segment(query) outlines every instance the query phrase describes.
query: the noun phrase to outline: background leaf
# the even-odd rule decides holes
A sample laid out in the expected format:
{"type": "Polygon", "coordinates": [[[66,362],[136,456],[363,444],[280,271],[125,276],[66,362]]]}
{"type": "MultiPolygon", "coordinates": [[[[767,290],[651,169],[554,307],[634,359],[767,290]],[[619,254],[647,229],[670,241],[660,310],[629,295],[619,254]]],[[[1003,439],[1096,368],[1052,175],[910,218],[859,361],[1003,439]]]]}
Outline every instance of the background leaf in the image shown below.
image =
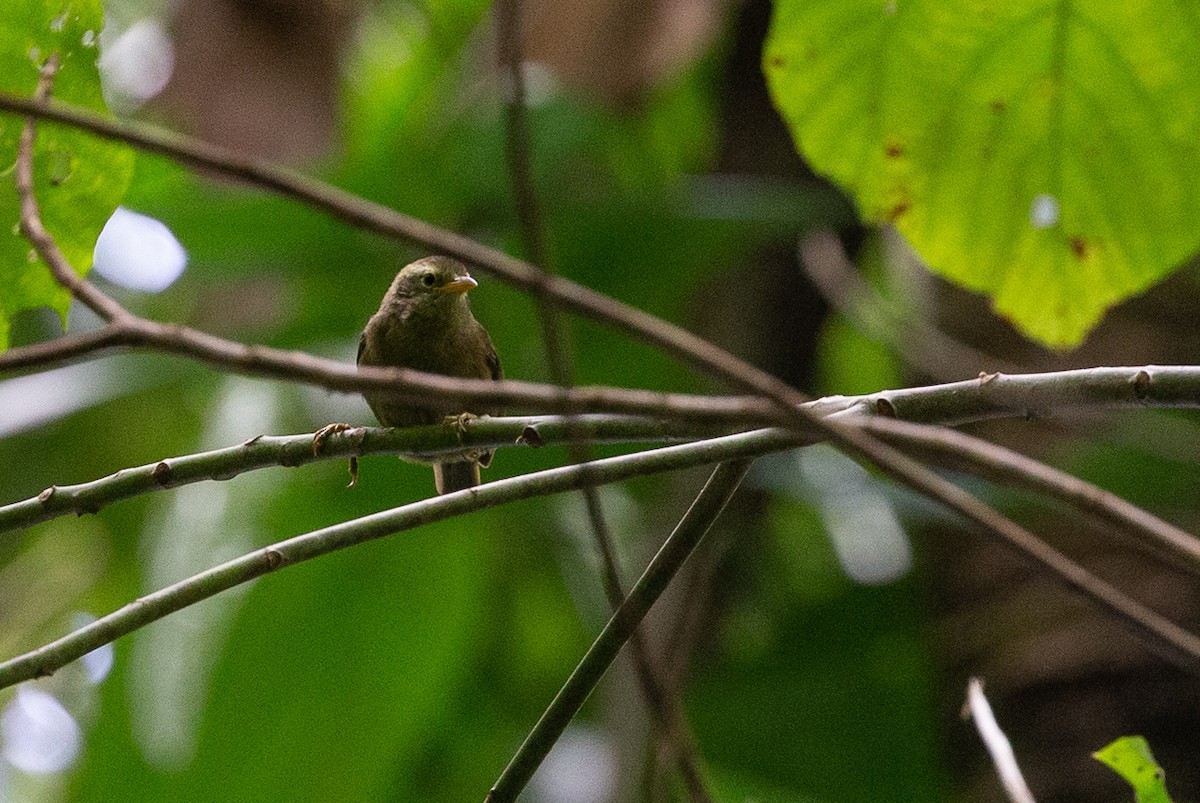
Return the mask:
{"type": "Polygon", "coordinates": [[[1043,2],[865,2],[782,0],[777,3],[763,62],[770,88],[803,156],[851,193],[867,220],[893,222],[932,269],[963,286],[989,294],[998,310],[1030,336],[1055,347],[1076,346],[1109,307],[1156,282],[1195,252],[1199,243],[1197,184],[1200,179],[1200,89],[1194,80],[1200,61],[1197,18],[1186,7],[1145,2],[1081,4],[1043,2]]]}

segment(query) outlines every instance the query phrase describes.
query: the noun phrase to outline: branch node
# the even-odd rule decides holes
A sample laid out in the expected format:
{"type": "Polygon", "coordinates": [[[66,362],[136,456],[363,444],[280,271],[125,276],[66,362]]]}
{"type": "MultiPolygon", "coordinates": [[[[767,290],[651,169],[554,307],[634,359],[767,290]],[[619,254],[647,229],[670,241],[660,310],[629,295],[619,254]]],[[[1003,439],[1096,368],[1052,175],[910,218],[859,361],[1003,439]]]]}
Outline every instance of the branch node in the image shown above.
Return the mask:
{"type": "Polygon", "coordinates": [[[1139,370],[1134,377],[1132,382],[1135,396],[1139,401],[1146,401],[1149,394],[1149,387],[1151,383],[1151,376],[1146,370],[1139,370]]]}
{"type": "Polygon", "coordinates": [[[880,397],[874,400],[873,407],[873,412],[877,415],[888,418],[898,418],[897,412],[893,403],[885,397],[880,397]]]}
{"type": "Polygon", "coordinates": [[[539,448],[545,445],[545,441],[535,426],[531,425],[525,427],[522,432],[515,441],[517,445],[525,445],[534,448],[539,448]]]}
{"type": "Polygon", "coordinates": [[[57,491],[57,486],[50,486],[38,494],[37,498],[43,507],[46,507],[57,491]]]}
{"type": "Polygon", "coordinates": [[[266,548],[262,552],[267,565],[267,571],[272,572],[280,568],[286,562],[283,553],[274,548],[266,548]]]}
{"type": "Polygon", "coordinates": [[[152,479],[158,484],[163,487],[168,487],[172,479],[172,469],[168,462],[164,460],[157,463],[151,472],[152,479]]]}

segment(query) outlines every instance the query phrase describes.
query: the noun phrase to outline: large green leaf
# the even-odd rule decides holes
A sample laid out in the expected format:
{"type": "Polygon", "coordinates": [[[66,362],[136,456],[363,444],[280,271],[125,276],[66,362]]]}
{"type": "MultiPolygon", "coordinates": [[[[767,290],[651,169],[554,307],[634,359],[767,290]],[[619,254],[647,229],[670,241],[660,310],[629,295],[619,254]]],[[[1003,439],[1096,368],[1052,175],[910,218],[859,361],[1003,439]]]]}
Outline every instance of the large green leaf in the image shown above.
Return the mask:
{"type": "MultiPolygon", "coordinates": [[[[35,183],[44,222],[80,275],[90,269],[95,239],[127,188],[132,171],[133,153],[128,147],[100,140],[77,130],[42,123],[35,149],[35,183]]],[[[53,53],[59,53],[62,65],[53,90],[56,98],[93,109],[104,110],[97,65],[97,41],[104,20],[100,0],[8,0],[0,6],[0,90],[19,95],[31,95],[37,83],[40,65],[53,53]]],[[[42,262],[30,260],[30,246],[16,231],[18,204],[11,182],[17,142],[24,122],[19,116],[0,116],[0,160],[8,186],[0,191],[0,333],[0,351],[8,345],[9,321],[22,310],[49,305],[65,318],[70,296],[54,282],[42,262]]]]}
{"type": "Polygon", "coordinates": [[[1076,345],[1110,306],[1156,282],[1196,251],[1200,242],[1200,146],[1197,135],[1200,112],[1200,18],[1189,6],[1138,0],[1121,3],[1063,3],[1046,0],[871,0],[778,0],[763,63],[773,96],[805,158],[852,193],[868,220],[893,222],[932,268],[953,281],[991,295],[996,308],[1034,338],[1058,347],[1076,345]]]}

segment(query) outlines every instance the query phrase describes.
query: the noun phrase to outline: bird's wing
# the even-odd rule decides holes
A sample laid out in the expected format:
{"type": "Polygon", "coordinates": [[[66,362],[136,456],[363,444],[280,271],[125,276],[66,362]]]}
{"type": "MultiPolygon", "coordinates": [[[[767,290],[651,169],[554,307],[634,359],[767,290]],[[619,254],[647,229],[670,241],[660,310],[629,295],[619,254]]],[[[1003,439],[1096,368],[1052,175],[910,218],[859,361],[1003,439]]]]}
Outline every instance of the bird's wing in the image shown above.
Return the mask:
{"type": "Polygon", "coordinates": [[[360,336],[356,357],[356,364],[361,364],[362,357],[366,344],[366,332],[364,331],[360,336]]]}
{"type": "Polygon", "coordinates": [[[503,370],[497,353],[495,349],[489,341],[489,348],[485,359],[492,379],[497,381],[503,379],[503,370]]]}
{"type": "Polygon", "coordinates": [[[490,336],[484,328],[480,325],[479,330],[482,336],[484,347],[484,358],[485,364],[490,374],[491,379],[498,381],[504,378],[503,371],[499,357],[490,336]]]}

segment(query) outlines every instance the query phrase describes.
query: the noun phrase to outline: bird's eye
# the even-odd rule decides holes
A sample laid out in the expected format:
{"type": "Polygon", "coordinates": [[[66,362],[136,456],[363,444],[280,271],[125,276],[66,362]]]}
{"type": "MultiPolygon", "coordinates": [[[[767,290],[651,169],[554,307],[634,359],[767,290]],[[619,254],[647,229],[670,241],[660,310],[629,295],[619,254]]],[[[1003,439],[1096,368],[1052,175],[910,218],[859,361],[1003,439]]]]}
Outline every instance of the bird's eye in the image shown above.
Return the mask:
{"type": "Polygon", "coordinates": [[[427,287],[432,287],[435,283],[436,279],[433,273],[425,273],[422,277],[421,282],[427,287]]]}

